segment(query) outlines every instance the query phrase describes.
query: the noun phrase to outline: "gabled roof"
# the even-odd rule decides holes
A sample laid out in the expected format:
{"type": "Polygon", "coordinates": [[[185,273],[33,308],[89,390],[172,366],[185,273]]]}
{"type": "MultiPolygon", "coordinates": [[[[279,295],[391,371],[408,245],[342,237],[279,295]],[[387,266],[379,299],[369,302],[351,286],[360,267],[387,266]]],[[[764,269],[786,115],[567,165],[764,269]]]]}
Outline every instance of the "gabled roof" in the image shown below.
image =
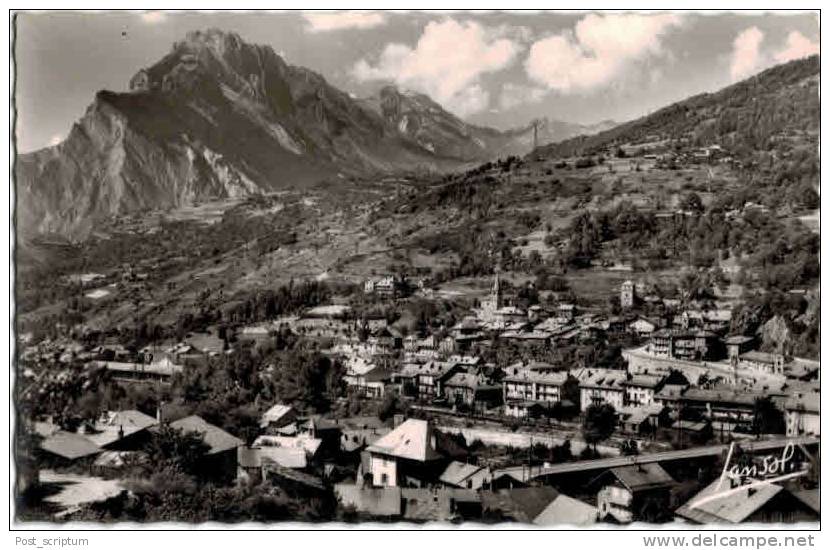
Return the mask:
{"type": "Polygon", "coordinates": [[[626,379],[627,375],[625,371],[612,370],[608,369],[590,369],[587,378],[580,380],[580,387],[593,388],[602,388],[606,389],[621,388],[626,379]]]}
{"type": "Polygon", "coordinates": [[[41,448],[51,453],[70,460],[73,460],[96,454],[102,451],[100,447],[81,434],[63,431],[58,431],[42,441],[41,448]]]}
{"type": "Polygon", "coordinates": [[[560,494],[554,487],[545,486],[503,490],[492,492],[486,491],[481,493],[482,504],[485,509],[499,511],[505,516],[522,523],[532,523],[560,494]]]}
{"type": "Polygon", "coordinates": [[[742,522],[762,507],[784,489],[780,485],[766,484],[744,489],[709,500],[703,500],[731,489],[727,480],[722,485],[719,478],[701,491],[685,504],[677,509],[676,514],[697,523],[720,523],[737,524],[742,522]]]}
{"type": "Polygon", "coordinates": [[[235,448],[244,445],[243,441],[226,432],[220,428],[207,422],[199,416],[192,415],[170,423],[170,427],[185,432],[189,432],[194,431],[202,434],[205,442],[209,447],[208,454],[215,454],[235,448]]]}
{"type": "Polygon", "coordinates": [[[657,463],[645,463],[629,466],[625,466],[613,468],[608,472],[602,475],[606,475],[609,473],[619,480],[624,486],[633,492],[664,487],[668,487],[676,484],[675,480],[657,463]]]}
{"type": "Polygon", "coordinates": [[[598,514],[597,508],[574,498],[564,495],[560,493],[533,521],[533,524],[540,526],[548,526],[569,525],[584,526],[591,525],[597,522],[598,514]]]}
{"type": "Polygon", "coordinates": [[[157,424],[156,419],[137,410],[126,410],[124,411],[114,411],[107,414],[94,424],[94,428],[97,433],[85,434],[88,439],[99,446],[105,446],[127,436],[138,432],[157,424]]]}
{"type": "Polygon", "coordinates": [[[367,448],[371,452],[412,460],[424,462],[440,458],[442,456],[435,450],[435,438],[433,438],[433,430],[427,421],[415,419],[408,419],[394,430],[381,438],[367,448]]]}
{"type": "Polygon", "coordinates": [[[624,386],[651,388],[656,388],[665,377],[657,375],[639,374],[634,374],[630,379],[626,379],[623,383],[624,386]]]}
{"type": "Polygon", "coordinates": [[[264,413],[263,414],[260,423],[260,427],[265,427],[272,423],[278,422],[282,418],[291,412],[293,409],[290,405],[280,404],[275,404],[264,413]]]}
{"type": "Polygon", "coordinates": [[[444,382],[444,387],[450,386],[465,387],[474,389],[478,387],[480,381],[478,376],[473,374],[459,372],[454,374],[444,382]]]}
{"type": "Polygon", "coordinates": [[[818,514],[820,514],[820,493],[818,488],[813,489],[808,489],[790,490],[793,496],[806,505],[818,514]]]}

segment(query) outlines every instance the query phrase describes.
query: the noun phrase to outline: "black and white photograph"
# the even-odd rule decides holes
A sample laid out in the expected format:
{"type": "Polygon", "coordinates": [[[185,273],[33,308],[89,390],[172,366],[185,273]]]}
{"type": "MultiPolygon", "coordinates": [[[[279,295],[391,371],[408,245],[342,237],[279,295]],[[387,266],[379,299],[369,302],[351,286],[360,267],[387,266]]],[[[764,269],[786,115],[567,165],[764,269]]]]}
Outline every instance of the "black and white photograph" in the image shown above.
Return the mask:
{"type": "Polygon", "coordinates": [[[673,530],[820,529],[820,10],[717,11],[671,10],[525,11],[499,10],[10,11],[10,376],[11,528],[51,529],[177,526],[373,529],[673,530]]]}

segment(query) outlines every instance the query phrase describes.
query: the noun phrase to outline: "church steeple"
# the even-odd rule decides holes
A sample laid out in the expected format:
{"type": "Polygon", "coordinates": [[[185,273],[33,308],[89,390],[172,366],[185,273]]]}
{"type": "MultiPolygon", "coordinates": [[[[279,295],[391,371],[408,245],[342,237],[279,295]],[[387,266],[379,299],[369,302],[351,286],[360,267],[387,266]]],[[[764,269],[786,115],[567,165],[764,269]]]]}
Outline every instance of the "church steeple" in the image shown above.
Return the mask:
{"type": "Polygon", "coordinates": [[[494,282],[491,295],[492,302],[495,309],[500,309],[502,306],[502,294],[499,274],[500,272],[500,266],[497,264],[494,270],[494,282]]]}

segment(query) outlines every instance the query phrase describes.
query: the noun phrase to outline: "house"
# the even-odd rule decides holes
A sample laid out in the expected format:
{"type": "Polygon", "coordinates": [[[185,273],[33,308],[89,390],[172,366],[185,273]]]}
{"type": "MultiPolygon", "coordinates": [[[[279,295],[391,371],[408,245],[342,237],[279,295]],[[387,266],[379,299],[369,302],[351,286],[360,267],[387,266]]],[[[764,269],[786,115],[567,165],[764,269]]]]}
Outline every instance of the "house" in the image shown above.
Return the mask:
{"type": "Polygon", "coordinates": [[[364,283],[364,292],[367,294],[374,294],[386,297],[396,297],[402,294],[406,289],[406,281],[402,276],[395,274],[391,275],[387,275],[377,278],[367,279],[364,283]]]}
{"type": "Polygon", "coordinates": [[[100,447],[81,434],[59,430],[42,440],[40,446],[40,453],[47,463],[54,465],[67,465],[82,462],[92,463],[94,457],[103,451],[100,447]]]}
{"type": "MultiPolygon", "coordinates": [[[[322,440],[306,435],[302,435],[291,437],[286,436],[262,435],[255,439],[251,446],[253,449],[298,449],[303,452],[307,461],[312,461],[316,456],[322,444],[322,440]]],[[[293,465],[282,464],[287,467],[298,467],[293,465]]]]}
{"type": "Polygon", "coordinates": [[[136,410],[124,410],[122,411],[109,411],[102,414],[91,426],[85,427],[82,433],[87,438],[102,449],[128,451],[141,449],[149,438],[148,428],[158,424],[157,419],[136,410]]]}
{"type": "Polygon", "coordinates": [[[508,405],[505,412],[512,411],[516,413],[509,416],[526,416],[527,407],[517,407],[520,403],[529,402],[536,402],[544,409],[550,408],[567,400],[571,403],[576,400],[579,393],[579,384],[576,378],[567,372],[555,372],[528,367],[519,369],[512,369],[513,373],[506,376],[502,381],[504,396],[504,400],[508,405]]]}
{"type": "Polygon", "coordinates": [[[655,404],[635,407],[624,407],[617,411],[620,430],[624,433],[632,435],[646,435],[652,433],[658,426],[659,416],[662,410],[662,406],[655,404]]]}
{"type": "Polygon", "coordinates": [[[732,311],[729,309],[716,309],[712,310],[703,311],[702,328],[705,330],[721,334],[723,334],[728,331],[731,324],[732,316],[732,311]]]}
{"type": "Polygon", "coordinates": [[[376,366],[361,375],[351,376],[349,382],[349,387],[359,395],[369,398],[378,399],[384,396],[386,387],[391,381],[393,377],[393,372],[388,369],[383,367],[376,366]]]}
{"type": "Polygon", "coordinates": [[[768,353],[757,351],[748,351],[738,356],[738,365],[743,368],[755,370],[766,374],[777,375],[784,375],[784,370],[785,360],[783,354],[772,353],[768,353]]]}
{"type": "Polygon", "coordinates": [[[479,373],[475,374],[471,373],[457,372],[445,381],[443,385],[445,396],[449,404],[454,405],[462,404],[468,407],[478,410],[485,410],[501,404],[502,391],[501,387],[496,385],[488,385],[483,375],[479,373]]]}
{"type": "Polygon", "coordinates": [[[744,523],[779,523],[818,522],[820,518],[817,504],[798,491],[792,491],[774,483],[740,486],[737,481],[730,479],[723,481],[719,478],[713,482],[675,511],[676,516],[695,524],[717,524],[736,525],[744,523]]]}
{"type": "Polygon", "coordinates": [[[259,326],[252,326],[244,327],[238,334],[237,338],[241,340],[245,340],[253,342],[256,345],[261,345],[273,339],[274,337],[272,330],[265,326],[257,325],[259,326]]]}
{"type": "Polygon", "coordinates": [[[767,396],[767,392],[742,389],[738,390],[730,387],[718,387],[709,389],[697,388],[688,388],[678,400],[678,406],[711,422],[713,429],[719,432],[725,431],[730,433],[737,428],[749,432],[755,416],[755,404],[758,399],[767,396]]]}
{"type": "Polygon", "coordinates": [[[664,376],[643,374],[634,374],[627,377],[622,383],[625,390],[625,394],[624,405],[631,407],[638,407],[651,405],[654,401],[654,396],[662,386],[665,380],[664,376]]]}
{"type": "Polygon", "coordinates": [[[200,475],[218,481],[229,481],[237,478],[237,448],[243,446],[244,442],[218,427],[207,422],[199,416],[192,415],[170,423],[169,426],[184,433],[195,432],[201,434],[208,448],[198,467],[200,475]]]}
{"type": "Polygon", "coordinates": [[[668,511],[672,488],[676,485],[675,480],[656,462],[638,464],[613,468],[604,472],[592,481],[590,485],[601,487],[597,496],[600,520],[607,519],[620,523],[629,523],[636,521],[656,522],[665,518],[668,511]]]}
{"type": "Polygon", "coordinates": [[[579,381],[580,397],[580,406],[583,411],[594,405],[611,404],[616,410],[624,406],[626,389],[623,384],[627,379],[627,372],[605,369],[588,369],[579,381]]]}
{"type": "Polygon", "coordinates": [[[724,343],[727,349],[727,354],[729,359],[738,358],[740,355],[752,350],[755,345],[755,340],[752,336],[735,335],[727,337],[724,341],[724,343]]]}
{"type": "Polygon", "coordinates": [[[367,448],[370,458],[370,467],[373,486],[414,486],[419,487],[438,479],[446,468],[448,451],[439,445],[439,438],[443,440],[428,421],[415,419],[408,419],[389,433],[379,439],[367,448]]]}
{"type": "Polygon", "coordinates": [[[573,320],[576,314],[577,309],[575,305],[571,303],[560,303],[557,308],[558,315],[573,320]]]}
{"type": "Polygon", "coordinates": [[[370,445],[391,431],[391,428],[382,421],[376,417],[353,417],[340,420],[341,427],[340,450],[344,453],[353,453],[363,449],[368,445],[370,445]]]}
{"type": "Polygon", "coordinates": [[[657,324],[647,319],[641,317],[629,324],[629,329],[641,338],[649,338],[657,328],[657,324]]]}
{"type": "Polygon", "coordinates": [[[671,412],[676,414],[680,410],[682,396],[689,386],[681,384],[664,384],[662,388],[654,394],[654,402],[662,407],[667,409],[671,412]]]}
{"type": "Polygon", "coordinates": [[[492,473],[489,468],[481,466],[469,464],[457,461],[449,462],[447,467],[439,477],[439,481],[448,487],[474,490],[478,490],[484,488],[488,488],[492,480],[492,473]]]}
{"type": "Polygon", "coordinates": [[[671,426],[673,440],[681,446],[690,443],[694,445],[702,445],[711,439],[713,433],[711,424],[707,421],[701,421],[699,422],[687,420],[677,420],[671,426]]]}
{"type": "Polygon", "coordinates": [[[443,383],[456,373],[462,371],[462,367],[455,363],[435,361],[430,361],[422,365],[408,365],[395,377],[402,381],[402,392],[406,394],[413,394],[421,400],[431,400],[444,397],[443,383]]]}
{"type": "Polygon", "coordinates": [[[266,433],[270,433],[296,422],[297,416],[295,410],[289,405],[278,403],[267,410],[262,416],[260,420],[260,428],[266,431],[266,433]]]}
{"type": "Polygon", "coordinates": [[[652,333],[648,347],[648,351],[657,357],[672,358],[689,361],[696,361],[708,358],[717,352],[718,337],[715,333],[701,329],[690,331],[686,329],[666,329],[658,330],[652,333]]]}
{"type": "Polygon", "coordinates": [[[102,367],[111,372],[114,379],[125,381],[150,381],[169,382],[172,377],[184,371],[183,366],[173,363],[170,359],[166,357],[155,362],[147,364],[143,363],[129,363],[110,361],[93,361],[92,366],[102,367]]]}
{"type": "Polygon", "coordinates": [[[372,330],[368,340],[369,345],[373,347],[377,353],[381,353],[388,352],[402,348],[403,344],[403,337],[398,331],[391,327],[387,326],[382,326],[372,330]]]}
{"type": "Polygon", "coordinates": [[[784,406],[786,423],[786,433],[788,437],[793,437],[805,435],[809,435],[820,436],[820,393],[807,393],[794,396],[787,400],[784,406]]]}
{"type": "Polygon", "coordinates": [[[318,452],[321,456],[326,456],[336,452],[340,449],[341,426],[338,420],[326,418],[320,415],[313,415],[300,420],[297,425],[297,436],[305,436],[322,440],[318,452]]]}

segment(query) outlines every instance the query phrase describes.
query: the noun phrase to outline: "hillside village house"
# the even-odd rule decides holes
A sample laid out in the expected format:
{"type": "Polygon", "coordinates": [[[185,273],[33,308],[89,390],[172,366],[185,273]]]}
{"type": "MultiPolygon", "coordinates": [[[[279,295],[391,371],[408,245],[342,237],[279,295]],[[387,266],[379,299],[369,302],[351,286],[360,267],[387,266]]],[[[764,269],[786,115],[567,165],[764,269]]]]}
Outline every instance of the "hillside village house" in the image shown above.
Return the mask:
{"type": "Polygon", "coordinates": [[[269,408],[262,416],[260,420],[260,428],[267,433],[277,432],[279,430],[295,423],[297,419],[296,411],[289,405],[278,403],[269,408]]]}
{"type": "Polygon", "coordinates": [[[787,400],[784,406],[785,411],[786,429],[786,433],[788,437],[793,437],[807,435],[820,436],[820,394],[816,392],[794,396],[787,400]]]}
{"type": "Polygon", "coordinates": [[[597,501],[600,519],[608,519],[620,523],[629,523],[637,519],[651,522],[660,520],[668,513],[670,502],[671,490],[677,483],[659,464],[655,463],[644,463],[614,468],[606,471],[591,482],[591,486],[601,487],[597,495],[597,501]]]}
{"type": "Polygon", "coordinates": [[[448,462],[438,445],[438,436],[430,423],[424,420],[408,419],[393,430],[373,443],[367,448],[370,458],[370,469],[373,486],[382,486],[421,487],[437,479],[446,468],[448,462]]]}
{"type": "Polygon", "coordinates": [[[629,324],[629,329],[641,338],[649,338],[657,328],[657,324],[645,318],[639,318],[629,324]]]}
{"type": "Polygon", "coordinates": [[[651,405],[654,401],[655,393],[661,388],[664,381],[664,376],[641,374],[631,375],[624,380],[622,384],[625,389],[625,406],[638,407],[651,405]]]}
{"type": "Polygon", "coordinates": [[[396,297],[402,294],[406,287],[406,282],[404,278],[398,275],[394,274],[380,277],[367,279],[364,283],[364,292],[367,294],[374,294],[387,297],[396,297]]]}
{"type": "Polygon", "coordinates": [[[761,351],[748,351],[738,356],[738,363],[740,367],[755,370],[766,374],[775,375],[784,375],[785,358],[782,354],[759,352],[761,351]]]}
{"type": "Polygon", "coordinates": [[[566,400],[575,402],[579,391],[579,384],[576,378],[567,372],[551,372],[528,369],[522,369],[506,376],[502,381],[505,405],[505,414],[509,416],[527,416],[527,403],[538,403],[543,409],[547,409],[566,400]]]}
{"type": "Polygon", "coordinates": [[[488,385],[484,376],[479,373],[471,373],[457,372],[448,378],[443,385],[445,396],[450,405],[463,404],[469,407],[475,407],[480,404],[482,409],[499,404],[501,400],[501,387],[488,385]]]}
{"type": "Polygon", "coordinates": [[[689,332],[681,329],[661,329],[652,333],[648,349],[651,354],[657,357],[672,358],[689,361],[695,361],[709,358],[716,347],[717,335],[711,332],[700,329],[693,332],[689,332]]]}
{"type": "Polygon", "coordinates": [[[415,395],[421,400],[431,400],[444,396],[443,387],[444,382],[456,373],[462,371],[463,367],[455,363],[434,361],[423,364],[408,364],[394,377],[401,382],[401,391],[406,395],[415,395]]]}
{"type": "Polygon", "coordinates": [[[588,369],[580,380],[579,384],[580,392],[580,404],[581,410],[585,411],[591,406],[606,404],[612,405],[616,410],[624,407],[626,389],[623,385],[627,378],[627,372],[604,369],[588,369]]]}
{"type": "Polygon", "coordinates": [[[479,490],[483,488],[488,488],[492,480],[492,471],[488,468],[482,466],[464,463],[457,461],[452,461],[440,476],[439,480],[448,487],[475,490],[479,490]]]}
{"type": "Polygon", "coordinates": [[[737,481],[729,478],[724,483],[717,479],[676,510],[675,514],[680,518],[695,524],[709,524],[734,525],[745,523],[779,523],[818,522],[820,517],[820,507],[818,498],[818,489],[808,490],[788,488],[772,483],[742,488],[737,481]],[[718,492],[724,496],[718,497],[718,492]]]}
{"type": "Polygon", "coordinates": [[[715,431],[731,433],[738,427],[748,432],[754,419],[756,400],[768,396],[766,392],[739,390],[731,387],[707,389],[693,387],[687,389],[678,400],[678,405],[683,408],[696,411],[701,417],[710,421],[715,431]]]}
{"type": "Polygon", "coordinates": [[[199,467],[200,476],[206,479],[213,479],[220,482],[228,482],[236,479],[238,472],[238,448],[244,445],[243,441],[226,432],[220,428],[207,422],[199,416],[194,415],[169,423],[171,428],[185,432],[197,432],[203,436],[205,442],[208,446],[208,450],[200,462],[199,467]]]}

